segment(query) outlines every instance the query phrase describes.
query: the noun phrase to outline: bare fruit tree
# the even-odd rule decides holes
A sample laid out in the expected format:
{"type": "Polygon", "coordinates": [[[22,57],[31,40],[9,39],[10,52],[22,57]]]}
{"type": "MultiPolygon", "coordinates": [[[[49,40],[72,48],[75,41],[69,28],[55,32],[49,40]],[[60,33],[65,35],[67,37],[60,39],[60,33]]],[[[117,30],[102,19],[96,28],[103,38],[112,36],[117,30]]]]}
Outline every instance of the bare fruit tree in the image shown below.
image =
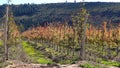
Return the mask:
{"type": "Polygon", "coordinates": [[[9,18],[8,20],[9,10],[9,6],[10,0],[7,0],[6,15],[6,18],[4,30],[4,50],[5,48],[4,57],[4,61],[8,60],[8,47],[7,43],[8,35],[8,24],[9,18]]]}

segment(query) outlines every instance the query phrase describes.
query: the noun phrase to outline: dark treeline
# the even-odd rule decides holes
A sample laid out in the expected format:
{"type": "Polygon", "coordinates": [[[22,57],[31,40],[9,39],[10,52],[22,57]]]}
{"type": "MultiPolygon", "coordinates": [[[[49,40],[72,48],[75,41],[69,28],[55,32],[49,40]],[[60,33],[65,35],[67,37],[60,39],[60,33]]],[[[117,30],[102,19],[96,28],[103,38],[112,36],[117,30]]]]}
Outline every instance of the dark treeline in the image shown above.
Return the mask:
{"type": "MultiPolygon", "coordinates": [[[[31,27],[35,26],[44,25],[45,22],[71,22],[71,17],[74,13],[79,12],[80,8],[82,3],[55,3],[51,4],[28,4],[14,5],[10,5],[12,10],[15,17],[15,20],[18,25],[22,25],[23,26],[23,30],[25,30],[31,27]]],[[[112,20],[113,23],[119,23],[120,21],[120,3],[112,3],[96,2],[87,2],[85,6],[85,8],[89,11],[90,15],[89,21],[92,23],[96,23],[97,24],[105,20],[107,21],[112,20]]],[[[0,8],[0,21],[5,14],[5,9],[6,5],[1,5],[0,8]]]]}

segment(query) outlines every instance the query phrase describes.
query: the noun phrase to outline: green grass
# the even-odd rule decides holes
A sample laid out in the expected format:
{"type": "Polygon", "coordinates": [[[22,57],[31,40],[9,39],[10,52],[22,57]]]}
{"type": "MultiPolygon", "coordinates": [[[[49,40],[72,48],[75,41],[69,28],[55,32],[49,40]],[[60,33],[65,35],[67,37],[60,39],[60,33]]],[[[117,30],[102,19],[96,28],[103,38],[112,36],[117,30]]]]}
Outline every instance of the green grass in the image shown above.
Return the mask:
{"type": "Polygon", "coordinates": [[[22,44],[25,51],[28,55],[33,56],[36,54],[35,50],[33,49],[31,45],[26,42],[23,41],[22,44]]]}
{"type": "Polygon", "coordinates": [[[86,63],[85,64],[81,64],[80,67],[85,68],[93,68],[93,65],[86,63]]]}
{"type": "Polygon", "coordinates": [[[36,63],[45,64],[50,64],[51,63],[52,64],[53,63],[52,60],[51,60],[46,57],[41,53],[39,53],[41,52],[36,50],[31,46],[32,45],[24,41],[22,41],[22,44],[25,51],[31,58],[34,58],[34,61],[38,62],[36,63]]]}
{"type": "Polygon", "coordinates": [[[3,44],[3,41],[1,39],[0,41],[0,46],[4,45],[3,44]]]}
{"type": "Polygon", "coordinates": [[[101,66],[98,64],[86,63],[84,63],[80,65],[80,67],[85,68],[109,68],[106,66],[101,66]]]}
{"type": "Polygon", "coordinates": [[[50,61],[52,60],[47,59],[40,57],[42,58],[40,58],[36,61],[42,64],[49,64],[50,62],[50,64],[54,63],[50,61]]]}
{"type": "Polygon", "coordinates": [[[101,63],[106,65],[113,66],[120,67],[120,62],[110,61],[101,61],[101,63]]]}

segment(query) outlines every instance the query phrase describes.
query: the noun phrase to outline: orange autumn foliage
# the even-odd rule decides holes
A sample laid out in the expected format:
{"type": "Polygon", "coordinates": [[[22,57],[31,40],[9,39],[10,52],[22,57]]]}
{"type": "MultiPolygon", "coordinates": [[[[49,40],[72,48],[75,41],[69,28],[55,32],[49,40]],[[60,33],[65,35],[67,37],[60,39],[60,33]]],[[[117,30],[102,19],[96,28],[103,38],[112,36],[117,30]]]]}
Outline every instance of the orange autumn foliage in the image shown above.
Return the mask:
{"type": "MultiPolygon", "coordinates": [[[[51,40],[55,42],[56,43],[60,43],[58,42],[65,39],[63,38],[67,38],[69,37],[73,38],[74,36],[74,31],[72,27],[73,26],[70,26],[62,24],[47,24],[47,25],[43,27],[44,26],[38,26],[40,27],[33,28],[30,30],[28,30],[22,33],[22,36],[29,39],[40,39],[47,40],[51,41],[51,40]]],[[[117,39],[118,40],[120,40],[120,24],[114,28],[113,29],[113,25],[112,24],[108,25],[110,26],[108,29],[107,25],[108,26],[107,22],[103,22],[103,24],[98,27],[99,26],[94,26],[90,24],[88,29],[87,27],[86,30],[86,38],[87,40],[91,40],[95,41],[97,40],[101,41],[100,40],[108,42],[114,41],[113,42],[117,39]]]]}
{"type": "Polygon", "coordinates": [[[56,42],[60,42],[58,41],[63,40],[63,39],[66,35],[70,35],[69,36],[73,34],[73,31],[71,27],[69,26],[68,26],[61,24],[50,24],[47,26],[43,26],[45,27],[40,26],[35,28],[33,28],[30,30],[28,30],[22,33],[22,36],[29,39],[39,39],[50,40],[48,41],[54,40],[56,42]]]}

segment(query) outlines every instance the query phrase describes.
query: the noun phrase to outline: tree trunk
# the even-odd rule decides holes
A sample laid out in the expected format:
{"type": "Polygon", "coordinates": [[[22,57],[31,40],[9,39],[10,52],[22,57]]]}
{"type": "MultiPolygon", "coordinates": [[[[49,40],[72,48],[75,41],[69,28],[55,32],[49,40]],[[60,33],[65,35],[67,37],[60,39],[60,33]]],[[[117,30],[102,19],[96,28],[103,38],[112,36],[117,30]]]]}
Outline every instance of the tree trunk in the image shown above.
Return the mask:
{"type": "Polygon", "coordinates": [[[8,47],[7,43],[8,35],[8,18],[9,6],[7,6],[6,9],[6,20],[5,24],[5,28],[4,32],[5,30],[4,34],[5,32],[4,37],[4,48],[5,50],[4,55],[4,59],[5,61],[8,60],[8,47]]]}
{"type": "Polygon", "coordinates": [[[81,55],[81,60],[84,60],[85,58],[85,46],[86,34],[86,23],[88,18],[88,14],[85,15],[85,19],[84,23],[81,24],[83,25],[82,28],[83,29],[82,32],[81,44],[80,57],[81,55]]]}

